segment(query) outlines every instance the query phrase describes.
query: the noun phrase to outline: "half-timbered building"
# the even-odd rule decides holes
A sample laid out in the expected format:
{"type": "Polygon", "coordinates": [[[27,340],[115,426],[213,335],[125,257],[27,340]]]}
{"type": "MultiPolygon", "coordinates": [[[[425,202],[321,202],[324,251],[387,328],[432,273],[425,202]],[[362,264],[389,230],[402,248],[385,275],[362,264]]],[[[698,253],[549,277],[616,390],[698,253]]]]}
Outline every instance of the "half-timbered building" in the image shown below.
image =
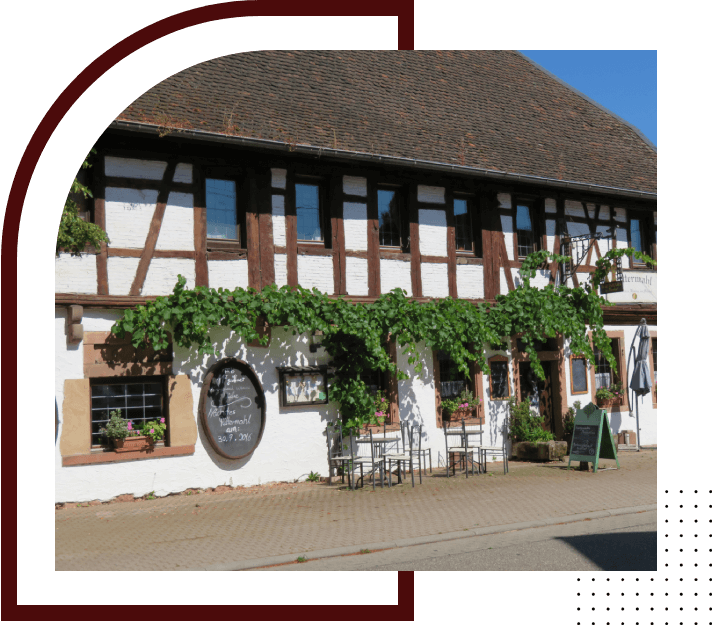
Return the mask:
{"type": "MultiPolygon", "coordinates": [[[[126,108],[96,142],[97,153],[86,179],[95,196],[83,206],[85,217],[105,228],[111,242],[78,257],[61,253],[56,260],[56,500],[106,499],[125,492],[166,494],[188,488],[299,479],[312,471],[328,474],[325,425],[336,418],[336,404],[289,405],[279,388],[284,371],[322,371],[330,359],[313,336],[293,336],[288,328],[272,328],[268,347],[245,343],[222,328],[212,333],[219,355],[202,358],[175,345],[161,351],[133,350],[129,341],[110,335],[110,327],[125,309],[172,291],[180,273],[188,284],[228,288],[297,285],[366,303],[399,286],[417,300],[453,297],[486,302],[518,286],[521,259],[538,248],[558,252],[569,238],[601,232],[608,235],[572,249],[574,264],[540,271],[533,284],[584,283],[598,258],[613,246],[635,247],[656,259],[656,149],[638,130],[514,51],[277,51],[231,55],[196,65],[161,82],[126,108]],[[228,357],[246,363],[265,392],[264,427],[257,447],[244,457],[227,457],[214,448],[199,416],[207,376],[228,357]],[[98,432],[111,410],[120,407],[133,421],[161,417],[169,423],[165,443],[150,450],[119,453],[103,448],[98,432]]],[[[475,417],[485,431],[484,444],[501,444],[508,396],[531,397],[553,433],[562,434],[564,412],[578,399],[586,406],[599,387],[627,381],[631,343],[642,317],[651,329],[651,371],[656,371],[656,269],[623,258],[624,291],[606,296],[615,304],[603,311],[618,363],[616,374],[602,360],[597,368],[570,353],[566,341],[556,336],[537,346],[547,376],[543,382],[534,377],[520,340],[487,347],[491,376],[473,366],[468,377],[455,370],[446,352],[424,353],[425,370],[419,377],[395,347],[392,356],[409,380],[375,380],[392,398],[387,427],[396,429],[401,421],[421,423],[436,463],[445,461],[440,401],[469,386],[482,400],[475,417]]],[[[655,392],[640,399],[640,443],[655,444],[657,397],[655,392]]],[[[629,399],[609,410],[613,433],[636,429],[629,399]]]]}

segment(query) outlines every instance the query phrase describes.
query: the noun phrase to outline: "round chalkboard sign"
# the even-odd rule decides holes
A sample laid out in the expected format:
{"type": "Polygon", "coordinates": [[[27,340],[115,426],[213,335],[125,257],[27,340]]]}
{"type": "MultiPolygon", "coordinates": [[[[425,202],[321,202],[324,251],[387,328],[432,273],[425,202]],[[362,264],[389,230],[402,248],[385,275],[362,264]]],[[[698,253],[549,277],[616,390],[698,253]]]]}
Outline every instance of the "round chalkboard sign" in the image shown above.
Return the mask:
{"type": "Polygon", "coordinates": [[[250,367],[244,362],[234,359],[226,359],[219,362],[210,369],[205,379],[201,393],[200,410],[204,430],[214,449],[222,456],[232,459],[240,459],[252,454],[260,441],[264,430],[265,420],[265,404],[264,395],[260,382],[250,367]]]}

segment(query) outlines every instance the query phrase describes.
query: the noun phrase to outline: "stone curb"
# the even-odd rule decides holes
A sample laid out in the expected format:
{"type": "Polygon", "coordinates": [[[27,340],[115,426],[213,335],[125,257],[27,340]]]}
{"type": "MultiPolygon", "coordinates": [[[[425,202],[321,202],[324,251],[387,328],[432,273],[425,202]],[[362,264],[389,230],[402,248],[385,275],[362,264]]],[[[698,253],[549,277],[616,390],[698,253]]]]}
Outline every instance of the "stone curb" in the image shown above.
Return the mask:
{"type": "Polygon", "coordinates": [[[254,569],[295,562],[298,557],[304,557],[308,560],[323,558],[356,554],[365,549],[372,551],[391,549],[459,539],[535,528],[602,518],[657,510],[657,503],[645,506],[629,507],[597,511],[539,520],[493,526],[406,539],[342,547],[275,556],[213,565],[191,570],[222,571],[234,571],[254,569]]]}

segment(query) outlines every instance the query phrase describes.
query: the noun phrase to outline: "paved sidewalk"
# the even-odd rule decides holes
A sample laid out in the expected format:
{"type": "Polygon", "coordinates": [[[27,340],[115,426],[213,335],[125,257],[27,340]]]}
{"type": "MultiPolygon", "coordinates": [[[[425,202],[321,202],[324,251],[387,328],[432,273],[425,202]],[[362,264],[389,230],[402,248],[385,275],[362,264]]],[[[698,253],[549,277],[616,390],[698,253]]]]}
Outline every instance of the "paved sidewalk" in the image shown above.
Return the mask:
{"type": "MultiPolygon", "coordinates": [[[[442,468],[412,488],[409,481],[404,485],[372,491],[370,486],[354,492],[323,484],[275,484],[216,493],[171,496],[152,500],[59,509],[55,512],[56,528],[55,548],[56,570],[234,570],[287,562],[302,554],[310,558],[356,552],[363,548],[377,549],[439,540],[610,515],[633,510],[654,509],[656,502],[656,450],[620,453],[621,469],[594,473],[566,470],[566,463],[536,464],[510,461],[510,474],[503,476],[501,463],[488,463],[491,475],[446,477],[442,468]]],[[[615,461],[601,460],[600,467],[615,467],[615,461]]]]}

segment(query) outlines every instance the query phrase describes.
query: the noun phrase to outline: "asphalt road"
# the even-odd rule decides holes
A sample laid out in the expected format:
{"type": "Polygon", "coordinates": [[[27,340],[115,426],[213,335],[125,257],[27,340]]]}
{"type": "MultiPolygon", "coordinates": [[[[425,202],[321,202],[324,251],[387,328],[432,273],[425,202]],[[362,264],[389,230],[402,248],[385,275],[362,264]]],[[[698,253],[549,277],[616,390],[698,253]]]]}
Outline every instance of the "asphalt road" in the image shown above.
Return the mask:
{"type": "Polygon", "coordinates": [[[657,527],[656,510],[591,520],[459,539],[356,555],[326,558],[268,568],[263,570],[314,570],[327,571],[356,570],[389,571],[397,570],[444,571],[476,570],[480,571],[523,570],[630,571],[657,570],[657,527]]]}

